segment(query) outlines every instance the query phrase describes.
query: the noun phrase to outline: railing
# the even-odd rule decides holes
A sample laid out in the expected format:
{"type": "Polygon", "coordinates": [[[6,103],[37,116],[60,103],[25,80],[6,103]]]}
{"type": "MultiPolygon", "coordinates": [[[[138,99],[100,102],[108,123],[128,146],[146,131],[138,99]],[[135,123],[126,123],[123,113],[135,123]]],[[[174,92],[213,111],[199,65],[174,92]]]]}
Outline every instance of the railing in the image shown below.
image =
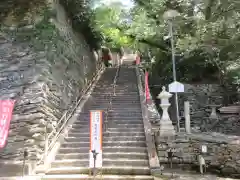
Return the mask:
{"type": "Polygon", "coordinates": [[[109,116],[109,115],[112,110],[112,100],[113,96],[116,96],[116,85],[119,74],[120,68],[120,63],[118,63],[118,67],[115,75],[114,80],[112,85],[113,89],[112,93],[110,95],[109,99],[109,103],[106,113],[106,118],[104,122],[104,129],[107,133],[108,130],[108,128],[109,122],[108,124],[109,116]]]}
{"type": "Polygon", "coordinates": [[[146,139],[148,154],[149,160],[149,164],[151,171],[153,170],[160,169],[159,159],[158,158],[155,143],[155,138],[154,133],[152,129],[152,125],[150,121],[151,113],[152,113],[149,109],[148,105],[146,103],[145,97],[144,88],[143,88],[145,84],[143,76],[144,73],[140,70],[139,66],[136,66],[136,73],[138,84],[138,88],[140,97],[142,112],[144,126],[146,139]]]}
{"type": "Polygon", "coordinates": [[[85,95],[89,90],[100,74],[103,70],[104,68],[102,64],[101,63],[99,68],[97,68],[97,72],[93,78],[87,86],[88,87],[84,89],[80,92],[80,96],[76,101],[76,103],[73,108],[67,111],[65,111],[63,115],[57,123],[55,131],[52,131],[49,135],[48,132],[48,127],[50,124],[50,122],[48,120],[46,125],[45,142],[44,154],[42,157],[37,163],[37,165],[39,165],[43,162],[45,163],[49,152],[51,151],[58,139],[61,133],[64,129],[69,120],[72,116],[73,114],[76,110],[80,103],[83,99],[85,95]],[[59,129],[57,128],[60,127],[59,129]],[[56,130],[57,129],[59,130],[56,130]]]}

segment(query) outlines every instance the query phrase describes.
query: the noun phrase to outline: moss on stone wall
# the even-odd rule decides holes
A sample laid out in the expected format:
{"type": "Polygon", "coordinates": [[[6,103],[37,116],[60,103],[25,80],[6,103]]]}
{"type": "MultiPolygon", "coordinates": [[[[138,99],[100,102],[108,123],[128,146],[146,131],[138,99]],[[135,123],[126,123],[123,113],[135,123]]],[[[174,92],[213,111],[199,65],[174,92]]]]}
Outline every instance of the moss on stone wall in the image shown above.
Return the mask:
{"type": "Polygon", "coordinates": [[[21,174],[21,162],[19,168],[14,170],[9,171],[1,165],[4,160],[19,161],[23,159],[23,151],[25,148],[28,152],[27,160],[35,163],[42,157],[44,150],[46,128],[47,126],[47,133],[57,132],[61,125],[59,122],[64,112],[71,110],[75,104],[77,99],[81,96],[81,92],[91,80],[100,64],[98,62],[84,36],[69,26],[68,15],[61,4],[56,3],[52,9],[44,9],[38,21],[34,24],[23,26],[17,28],[1,27],[0,38],[0,54],[1,62],[0,71],[1,75],[0,88],[0,99],[12,99],[16,100],[15,107],[11,124],[7,146],[0,152],[0,176],[7,176],[6,171],[14,175],[21,174]]]}

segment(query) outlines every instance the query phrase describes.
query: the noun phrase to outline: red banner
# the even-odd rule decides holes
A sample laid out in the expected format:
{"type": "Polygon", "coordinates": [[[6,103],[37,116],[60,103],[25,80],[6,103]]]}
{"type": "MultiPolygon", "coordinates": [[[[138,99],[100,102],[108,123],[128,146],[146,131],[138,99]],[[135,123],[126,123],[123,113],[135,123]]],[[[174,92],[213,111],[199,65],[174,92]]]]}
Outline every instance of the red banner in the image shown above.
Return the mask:
{"type": "Polygon", "coordinates": [[[136,57],[136,65],[139,65],[140,63],[140,56],[138,54],[136,57]]]}
{"type": "Polygon", "coordinates": [[[149,74],[146,70],[145,75],[145,93],[146,103],[148,103],[150,99],[150,92],[148,82],[148,78],[149,74]]]}
{"type": "Polygon", "coordinates": [[[10,126],[10,122],[12,118],[12,114],[14,106],[15,101],[13,100],[1,100],[0,103],[0,149],[4,147],[5,147],[9,131],[10,126]]]}

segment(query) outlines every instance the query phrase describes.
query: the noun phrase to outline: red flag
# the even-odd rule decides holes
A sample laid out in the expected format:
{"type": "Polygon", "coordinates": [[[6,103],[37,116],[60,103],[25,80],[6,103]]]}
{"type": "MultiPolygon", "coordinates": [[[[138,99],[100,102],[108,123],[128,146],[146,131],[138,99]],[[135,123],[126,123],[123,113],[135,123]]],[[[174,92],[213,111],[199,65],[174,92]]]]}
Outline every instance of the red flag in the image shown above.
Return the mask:
{"type": "Polygon", "coordinates": [[[10,122],[12,118],[12,114],[14,106],[15,101],[13,100],[1,100],[0,103],[0,149],[4,147],[5,147],[9,131],[10,126],[10,122]]]}
{"type": "Polygon", "coordinates": [[[150,99],[150,92],[148,82],[148,77],[149,75],[147,71],[145,73],[145,93],[146,103],[148,103],[150,99]]]}

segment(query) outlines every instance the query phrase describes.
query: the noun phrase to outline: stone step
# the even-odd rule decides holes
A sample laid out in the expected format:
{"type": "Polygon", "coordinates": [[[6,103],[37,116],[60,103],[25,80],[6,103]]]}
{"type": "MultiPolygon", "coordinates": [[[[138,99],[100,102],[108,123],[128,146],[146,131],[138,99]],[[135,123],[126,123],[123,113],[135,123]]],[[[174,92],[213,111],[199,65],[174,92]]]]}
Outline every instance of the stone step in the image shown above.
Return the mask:
{"type": "Polygon", "coordinates": [[[119,97],[120,96],[124,96],[128,97],[135,96],[139,96],[139,92],[137,90],[133,91],[127,91],[126,89],[122,90],[117,88],[116,89],[115,95],[119,97]]]}
{"type": "Polygon", "coordinates": [[[144,141],[146,140],[145,136],[111,136],[107,137],[104,137],[104,141],[108,142],[109,140],[109,142],[114,141],[144,141]]]}
{"type": "MultiPolygon", "coordinates": [[[[139,100],[139,94],[136,90],[136,92],[129,91],[127,90],[124,92],[120,93],[122,91],[120,91],[116,89],[116,93],[115,96],[111,96],[115,99],[119,99],[124,97],[124,100],[135,100],[133,99],[139,100]],[[118,96],[117,93],[118,93],[120,94],[118,96]]],[[[122,98],[121,100],[123,100],[122,98]]]]}
{"type": "MultiPolygon", "coordinates": [[[[142,128],[143,126],[143,121],[140,117],[139,120],[134,120],[134,122],[130,123],[128,123],[132,120],[112,120],[111,116],[110,115],[108,119],[109,124],[113,125],[117,125],[117,127],[120,127],[125,128],[123,127],[132,128],[142,128]]],[[[86,120],[78,120],[80,121],[76,121],[72,126],[73,129],[77,129],[78,128],[82,129],[85,128],[89,128],[90,122],[86,120]]]]}
{"type": "MultiPolygon", "coordinates": [[[[99,175],[94,178],[95,179],[96,180],[154,180],[154,178],[149,175],[141,175],[137,176],[133,175],[99,175]]],[[[92,180],[93,178],[94,177],[92,177],[88,175],[72,175],[68,174],[70,175],[46,175],[41,177],[41,179],[41,180],[92,180]]],[[[40,179],[36,179],[36,180],[40,180],[40,179]]],[[[11,179],[14,180],[16,179],[11,179]]]]}
{"type": "Polygon", "coordinates": [[[145,134],[143,130],[139,131],[131,131],[128,129],[123,129],[126,131],[120,130],[122,129],[114,130],[113,132],[112,128],[107,128],[110,129],[106,132],[105,133],[106,135],[111,136],[117,137],[124,136],[144,136],[145,134]]]}
{"type": "Polygon", "coordinates": [[[112,101],[113,105],[114,103],[119,104],[124,104],[128,105],[133,104],[139,104],[140,102],[140,100],[138,99],[131,99],[117,98],[113,98],[112,101]]]}
{"type": "MultiPolygon", "coordinates": [[[[123,128],[111,128],[109,127],[107,132],[104,132],[103,135],[104,137],[109,136],[118,137],[127,136],[131,137],[136,136],[145,136],[144,129],[142,128],[127,128],[129,129],[123,128]]],[[[69,132],[68,137],[83,138],[88,138],[90,137],[90,133],[89,131],[83,132],[71,132],[70,130],[70,134],[69,132]]]]}
{"type": "MultiPolygon", "coordinates": [[[[107,141],[133,141],[133,140],[138,141],[145,141],[145,136],[113,136],[107,137],[105,136],[103,137],[104,141],[108,142],[107,141]]],[[[66,142],[89,142],[90,138],[88,137],[67,137],[65,138],[66,142]]]]}
{"type": "Polygon", "coordinates": [[[132,116],[128,117],[129,116],[124,116],[118,115],[120,116],[113,116],[110,112],[109,117],[110,115],[113,120],[114,118],[114,121],[130,121],[134,120],[132,121],[137,120],[142,121],[143,117],[142,119],[142,115],[140,116],[141,115],[136,116],[132,116]]]}
{"type": "Polygon", "coordinates": [[[68,147],[60,147],[59,152],[57,152],[61,154],[70,153],[76,153],[74,152],[80,153],[84,153],[88,154],[89,152],[89,146],[87,147],[76,148],[68,147]]]}
{"type": "MultiPolygon", "coordinates": [[[[147,152],[146,148],[142,147],[143,148],[138,147],[122,146],[103,146],[103,152],[107,152],[109,153],[116,152],[114,153],[127,152],[132,152],[147,153],[147,152]]],[[[87,153],[88,155],[89,151],[89,147],[80,147],[82,148],[76,147],[62,147],[59,149],[59,153],[87,153]]]]}
{"type": "Polygon", "coordinates": [[[131,106],[130,108],[127,106],[125,106],[113,104],[112,106],[112,110],[116,111],[121,110],[127,110],[131,109],[133,111],[141,111],[141,107],[140,104],[138,105],[131,106]]]}
{"type": "MultiPolygon", "coordinates": [[[[103,152],[103,159],[125,158],[126,159],[137,159],[148,160],[148,155],[144,152],[124,152],[114,153],[116,152],[111,153],[103,152]]],[[[56,160],[67,159],[84,159],[89,158],[89,153],[58,153],[56,156],[56,160]]]]}
{"type": "Polygon", "coordinates": [[[109,122],[110,122],[117,125],[126,124],[124,125],[128,124],[131,125],[129,124],[134,125],[143,125],[143,122],[141,118],[139,116],[139,120],[111,120],[110,118],[109,122]]]}
{"type": "Polygon", "coordinates": [[[148,156],[147,153],[143,152],[124,152],[112,153],[104,152],[103,154],[103,158],[110,158],[112,159],[117,158],[115,159],[119,158],[132,159],[137,159],[148,160],[148,156]]]}
{"type": "Polygon", "coordinates": [[[131,114],[136,113],[134,114],[142,112],[141,109],[142,108],[136,107],[137,108],[130,106],[130,107],[126,105],[127,106],[122,105],[118,105],[120,106],[116,108],[116,105],[115,107],[108,105],[110,106],[104,107],[98,107],[100,108],[92,107],[93,106],[86,108],[88,109],[84,109],[84,111],[79,112],[80,117],[81,116],[85,115],[83,116],[88,116],[88,117],[90,116],[90,112],[93,110],[99,110],[103,112],[104,113],[106,113],[108,109],[110,111],[108,112],[114,115],[117,114],[121,114],[123,115],[127,113],[129,114],[133,113],[131,114]],[[124,107],[125,109],[125,110],[121,108],[124,107]]]}
{"type": "Polygon", "coordinates": [[[142,129],[144,127],[143,124],[126,124],[128,123],[124,124],[117,124],[110,122],[109,124],[109,128],[115,128],[113,127],[118,128],[125,128],[123,129],[128,128],[138,128],[142,129]]]}
{"type": "Polygon", "coordinates": [[[127,98],[138,97],[139,97],[139,92],[136,90],[132,91],[128,91],[129,89],[122,90],[120,89],[115,89],[115,94],[114,96],[113,94],[114,90],[113,90],[109,92],[103,91],[105,92],[95,92],[91,93],[92,98],[93,97],[97,97],[100,98],[112,96],[113,95],[113,97],[118,97],[122,96],[127,98]]]}
{"type": "MultiPolygon", "coordinates": [[[[136,106],[140,105],[140,101],[138,100],[122,100],[124,99],[122,96],[121,100],[118,100],[112,99],[112,104],[121,105],[123,106],[121,107],[128,106],[126,107],[136,106]]],[[[92,101],[93,104],[91,105],[103,106],[107,106],[109,104],[110,100],[110,99],[108,100],[96,100],[92,101]]]]}
{"type": "MultiPolygon", "coordinates": [[[[148,160],[134,159],[105,159],[107,158],[103,159],[103,166],[147,166],[149,165],[148,160]]],[[[64,167],[62,166],[72,167],[70,166],[76,167],[74,166],[81,167],[85,167],[89,165],[89,158],[85,158],[87,159],[70,159],[56,160],[52,162],[51,167],[51,168],[64,167]]]]}
{"type": "Polygon", "coordinates": [[[143,148],[141,147],[146,147],[146,145],[145,141],[133,141],[135,140],[131,141],[127,141],[123,140],[125,141],[107,141],[105,142],[104,140],[103,144],[103,148],[105,146],[114,146],[112,147],[117,146],[127,146],[136,147],[143,148]]]}
{"type": "Polygon", "coordinates": [[[113,116],[117,116],[118,115],[122,116],[131,115],[137,115],[139,118],[139,116],[142,117],[142,113],[141,109],[133,110],[132,111],[129,107],[129,110],[117,110],[111,109],[111,113],[109,113],[113,116]]]}
{"type": "Polygon", "coordinates": [[[120,100],[125,99],[131,101],[132,100],[136,100],[140,101],[140,98],[138,94],[134,94],[130,93],[129,96],[127,92],[124,93],[120,94],[115,93],[115,96],[112,96],[112,99],[116,100],[114,99],[122,99],[120,100]]]}
{"type": "Polygon", "coordinates": [[[93,100],[90,101],[89,104],[88,104],[83,107],[88,107],[90,109],[92,107],[99,108],[104,107],[108,107],[109,105],[110,100],[106,100],[106,101],[100,103],[100,102],[93,99],[93,100]]]}
{"type": "Polygon", "coordinates": [[[141,107],[140,104],[140,102],[135,102],[131,103],[127,102],[128,103],[120,102],[113,102],[112,105],[113,108],[114,106],[121,107],[126,107],[124,108],[129,107],[141,107]]]}
{"type": "MultiPolygon", "coordinates": [[[[150,171],[149,167],[143,166],[133,166],[135,167],[129,166],[115,166],[109,165],[111,166],[103,166],[101,170],[102,170],[102,174],[107,175],[107,174],[122,175],[130,175],[128,174],[135,175],[150,175],[150,171]]],[[[49,174],[88,174],[89,172],[89,168],[87,167],[68,167],[64,166],[66,167],[50,168],[50,170],[46,173],[49,174]]]]}
{"type": "Polygon", "coordinates": [[[136,128],[130,128],[120,127],[116,127],[115,125],[115,128],[109,127],[107,128],[109,129],[107,129],[109,133],[113,136],[119,136],[119,132],[121,135],[128,136],[145,135],[144,133],[144,129],[143,127],[139,128],[135,127],[136,128]]]}
{"type": "MultiPolygon", "coordinates": [[[[111,115],[111,116],[115,116],[128,117],[130,119],[135,116],[142,117],[142,112],[140,110],[134,111],[124,111],[126,112],[122,111],[123,112],[119,111],[113,111],[113,110],[109,112],[111,115]]],[[[86,117],[90,117],[90,112],[88,112],[84,111],[86,112],[82,112],[79,114],[82,118],[82,116],[86,117]]]]}
{"type": "Polygon", "coordinates": [[[89,129],[89,123],[85,123],[81,124],[80,123],[78,124],[74,124],[72,125],[72,129],[80,128],[83,129],[89,129]]]}
{"type": "MultiPolygon", "coordinates": [[[[109,121],[114,122],[112,123],[123,124],[141,124],[143,123],[142,116],[126,117],[115,117],[117,116],[113,117],[110,113],[108,116],[109,121]]],[[[90,117],[82,117],[82,118],[74,122],[73,126],[82,125],[89,125],[90,123],[90,117]]],[[[103,121],[105,117],[106,119],[106,114],[104,117],[103,115],[103,121]]]]}
{"type": "MultiPolygon", "coordinates": [[[[145,141],[103,141],[102,145],[105,146],[127,146],[142,147],[146,147],[146,145],[145,141]]],[[[67,142],[69,141],[65,142],[62,145],[63,148],[66,147],[83,148],[81,147],[90,147],[90,142],[67,142]]]]}
{"type": "Polygon", "coordinates": [[[68,134],[68,137],[90,137],[90,132],[89,131],[83,132],[72,132],[71,130],[68,134]]]}
{"type": "Polygon", "coordinates": [[[72,137],[70,136],[69,138],[69,136],[65,138],[65,141],[68,142],[89,142],[90,140],[90,138],[88,137],[72,137]]]}
{"type": "Polygon", "coordinates": [[[103,152],[109,152],[107,153],[113,152],[117,153],[124,152],[136,152],[143,153],[147,153],[147,149],[144,147],[139,147],[123,146],[103,146],[103,152]]]}
{"type": "Polygon", "coordinates": [[[100,96],[104,96],[105,97],[106,96],[107,97],[111,95],[111,92],[106,92],[108,91],[100,92],[94,91],[89,95],[94,96],[98,96],[96,97],[100,96]]]}
{"type": "MultiPolygon", "coordinates": [[[[118,110],[129,110],[129,109],[134,111],[141,110],[141,105],[139,104],[132,105],[130,106],[124,105],[124,106],[121,104],[114,104],[116,103],[112,104],[111,108],[112,106],[112,110],[113,109],[117,111],[118,110]]],[[[110,106],[111,105],[107,104],[108,106],[104,106],[101,104],[102,105],[93,104],[91,105],[89,105],[86,109],[85,107],[84,112],[90,112],[90,110],[95,109],[99,109],[101,110],[103,108],[110,107],[110,106]]]]}
{"type": "Polygon", "coordinates": [[[92,99],[95,101],[105,101],[109,100],[109,97],[112,97],[113,100],[129,101],[139,101],[139,96],[137,95],[128,95],[130,96],[124,95],[119,96],[115,95],[117,96],[112,95],[114,96],[109,96],[101,97],[99,96],[92,99]]]}
{"type": "Polygon", "coordinates": [[[90,144],[89,140],[88,142],[67,142],[67,141],[63,143],[61,147],[64,148],[81,148],[88,147],[89,149],[90,145],[90,144]]]}
{"type": "Polygon", "coordinates": [[[77,124],[74,124],[71,129],[71,132],[77,132],[75,131],[79,132],[83,132],[85,130],[89,130],[90,126],[90,123],[88,122],[87,122],[80,124],[81,123],[77,124]]]}
{"type": "Polygon", "coordinates": [[[127,118],[128,117],[130,119],[136,117],[134,118],[138,117],[142,117],[142,112],[140,111],[132,111],[124,112],[112,111],[111,114],[112,117],[120,117],[118,118],[126,117],[127,118]]]}
{"type": "Polygon", "coordinates": [[[77,137],[81,137],[81,133],[85,133],[89,135],[88,136],[84,134],[83,138],[84,137],[89,137],[90,133],[90,128],[84,129],[80,128],[74,129],[73,127],[70,131],[69,135],[70,137],[74,136],[77,137]],[[74,134],[77,133],[79,134],[74,134]]]}

